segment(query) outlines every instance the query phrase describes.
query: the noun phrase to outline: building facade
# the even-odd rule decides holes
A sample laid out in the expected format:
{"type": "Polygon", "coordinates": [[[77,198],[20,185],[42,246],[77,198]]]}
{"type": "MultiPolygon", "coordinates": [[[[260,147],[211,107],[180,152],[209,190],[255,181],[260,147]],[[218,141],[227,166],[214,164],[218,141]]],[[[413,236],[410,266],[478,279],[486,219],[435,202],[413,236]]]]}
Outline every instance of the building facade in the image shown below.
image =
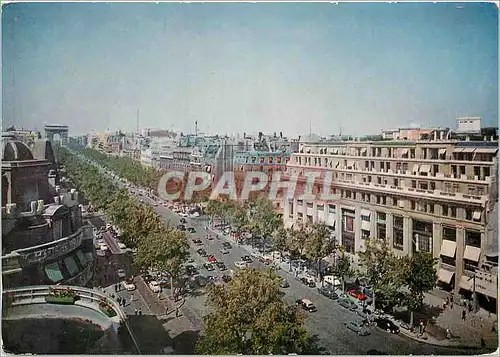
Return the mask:
{"type": "Polygon", "coordinates": [[[87,285],[93,277],[95,256],[92,227],[84,224],[76,190],[64,191],[58,186],[58,173],[54,168],[55,160],[49,140],[35,140],[33,152],[23,143],[5,135],[2,140],[2,276],[4,289],[22,286],[63,283],[70,285],[87,285]]]}
{"type": "MultiPolygon", "coordinates": [[[[287,166],[287,174],[297,176],[320,171],[323,178],[327,172],[332,174],[333,187],[330,193],[338,194],[338,199],[331,201],[302,201],[296,197],[284,201],[284,221],[289,226],[297,222],[324,222],[331,227],[339,244],[343,245],[348,253],[354,254],[364,250],[365,239],[373,237],[386,241],[396,255],[410,255],[418,251],[426,251],[439,259],[438,280],[444,287],[457,292],[470,293],[474,288],[487,299],[497,299],[496,279],[482,280],[483,290],[472,282],[479,278],[485,264],[491,264],[490,275],[498,264],[498,249],[494,252],[487,252],[489,220],[498,219],[490,214],[497,202],[498,141],[468,141],[434,140],[435,136],[431,139],[419,141],[401,141],[393,140],[374,142],[300,143],[299,152],[293,154],[287,166]]],[[[321,192],[322,188],[316,186],[314,192],[321,192]]]]}

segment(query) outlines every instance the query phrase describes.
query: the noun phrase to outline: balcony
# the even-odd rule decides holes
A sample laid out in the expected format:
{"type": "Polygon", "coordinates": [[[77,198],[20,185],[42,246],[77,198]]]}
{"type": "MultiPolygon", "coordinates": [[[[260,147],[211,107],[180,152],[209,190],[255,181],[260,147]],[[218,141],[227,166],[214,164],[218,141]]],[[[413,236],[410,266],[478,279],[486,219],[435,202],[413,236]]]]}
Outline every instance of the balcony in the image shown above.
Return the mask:
{"type": "Polygon", "coordinates": [[[79,247],[83,242],[85,229],[82,226],[78,231],[67,237],[48,243],[32,247],[17,250],[9,254],[16,253],[19,255],[22,260],[29,264],[42,262],[55,259],[72,251],[79,247]]]}

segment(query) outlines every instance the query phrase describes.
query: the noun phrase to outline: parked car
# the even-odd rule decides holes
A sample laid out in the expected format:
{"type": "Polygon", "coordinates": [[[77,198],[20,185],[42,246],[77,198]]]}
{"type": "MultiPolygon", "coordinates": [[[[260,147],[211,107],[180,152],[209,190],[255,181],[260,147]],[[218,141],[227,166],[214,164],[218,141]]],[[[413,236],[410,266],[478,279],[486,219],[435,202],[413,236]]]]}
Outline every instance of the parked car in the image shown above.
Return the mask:
{"type": "Polygon", "coordinates": [[[204,266],[207,271],[212,271],[216,269],[214,267],[213,264],[210,263],[206,263],[205,265],[204,263],[204,266]]]}
{"type": "Polygon", "coordinates": [[[187,265],[186,268],[186,273],[189,277],[190,276],[198,274],[197,268],[193,265],[187,265]]]}
{"type": "Polygon", "coordinates": [[[252,263],[252,258],[251,260],[250,256],[247,255],[242,257],[242,261],[244,261],[248,263],[252,263]]]}
{"type": "Polygon", "coordinates": [[[236,262],[234,263],[237,268],[245,268],[247,267],[247,263],[244,261],[238,261],[240,262],[236,262]]]}
{"type": "Polygon", "coordinates": [[[198,246],[204,245],[203,244],[203,242],[199,239],[193,239],[192,243],[193,241],[193,245],[194,244],[198,246]]]}
{"type": "Polygon", "coordinates": [[[191,227],[190,227],[186,230],[190,233],[196,233],[196,232],[195,228],[191,227]]]}
{"type": "Polygon", "coordinates": [[[399,333],[400,331],[399,327],[393,323],[393,322],[388,319],[375,319],[374,322],[376,323],[377,327],[382,328],[380,329],[385,330],[388,332],[395,334],[399,333]]]}
{"type": "Polygon", "coordinates": [[[370,320],[369,319],[372,314],[372,312],[370,310],[366,309],[357,309],[356,314],[366,320],[370,320]]]}
{"type": "Polygon", "coordinates": [[[125,279],[126,277],[125,271],[122,269],[118,269],[117,272],[118,278],[121,279],[125,279]]]}
{"type": "Polygon", "coordinates": [[[186,229],[186,227],[182,224],[181,224],[177,226],[177,229],[181,231],[185,231],[186,229]]]}
{"type": "Polygon", "coordinates": [[[310,280],[306,278],[300,278],[300,281],[305,285],[312,288],[315,288],[316,286],[315,282],[310,280]]]}
{"type": "Polygon", "coordinates": [[[348,310],[355,311],[358,307],[359,306],[350,299],[346,297],[345,298],[341,298],[338,300],[339,304],[345,308],[350,309],[348,310]]]}
{"type": "Polygon", "coordinates": [[[298,299],[297,301],[296,299],[296,304],[301,308],[309,312],[316,312],[317,310],[313,303],[310,300],[306,299],[298,299]]]}
{"type": "Polygon", "coordinates": [[[326,297],[327,297],[330,299],[335,300],[339,298],[338,294],[332,290],[324,287],[322,287],[317,289],[319,293],[326,297]]]}
{"type": "Polygon", "coordinates": [[[154,280],[151,280],[148,285],[152,292],[157,293],[161,292],[161,288],[160,283],[154,280]]]}
{"type": "Polygon", "coordinates": [[[131,279],[129,280],[125,280],[122,282],[124,287],[127,291],[132,291],[136,289],[136,287],[132,280],[131,279]]]}
{"type": "Polygon", "coordinates": [[[368,329],[362,321],[354,320],[356,321],[350,321],[344,324],[347,328],[357,333],[358,335],[363,336],[367,336],[371,334],[370,330],[368,329]]]}
{"type": "Polygon", "coordinates": [[[143,277],[144,282],[147,284],[154,279],[153,278],[150,274],[144,274],[143,277]]]}
{"type": "Polygon", "coordinates": [[[186,224],[187,222],[185,218],[181,218],[180,221],[181,224],[186,224]]]}
{"type": "Polygon", "coordinates": [[[224,242],[223,241],[222,246],[227,249],[231,249],[232,247],[230,243],[228,242],[224,242]]]}
{"type": "Polygon", "coordinates": [[[213,255],[209,255],[207,258],[208,262],[213,263],[217,262],[217,260],[215,256],[213,255]]]}
{"type": "Polygon", "coordinates": [[[348,291],[348,294],[360,301],[362,301],[367,300],[368,296],[360,289],[353,289],[348,291]]]}
{"type": "Polygon", "coordinates": [[[99,250],[106,251],[108,250],[108,248],[107,244],[103,243],[101,244],[100,244],[99,248],[101,249],[99,250]]]}
{"type": "Polygon", "coordinates": [[[118,242],[118,246],[119,248],[124,250],[127,249],[126,245],[120,242],[118,242]]]}
{"type": "Polygon", "coordinates": [[[224,255],[225,254],[229,254],[229,250],[225,248],[222,248],[218,251],[220,251],[220,253],[224,255]]]}
{"type": "Polygon", "coordinates": [[[227,275],[223,275],[222,277],[222,281],[225,283],[229,283],[232,279],[231,276],[227,275]]]}
{"type": "Polygon", "coordinates": [[[205,257],[207,256],[207,252],[203,249],[198,249],[197,252],[200,256],[205,257]]]}
{"type": "Polygon", "coordinates": [[[216,264],[220,271],[224,271],[228,269],[227,268],[223,262],[216,262],[216,264]]]}
{"type": "Polygon", "coordinates": [[[191,255],[186,262],[189,263],[194,263],[195,262],[193,257],[191,255]]]}

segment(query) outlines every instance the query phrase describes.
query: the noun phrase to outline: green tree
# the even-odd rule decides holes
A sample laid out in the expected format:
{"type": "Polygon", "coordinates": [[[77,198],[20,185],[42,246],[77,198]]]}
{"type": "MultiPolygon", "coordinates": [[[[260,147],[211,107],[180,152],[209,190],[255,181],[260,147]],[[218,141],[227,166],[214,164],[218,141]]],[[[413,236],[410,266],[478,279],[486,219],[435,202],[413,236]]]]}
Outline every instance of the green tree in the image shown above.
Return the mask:
{"type": "Polygon", "coordinates": [[[400,260],[401,264],[404,268],[404,283],[407,290],[404,294],[404,300],[406,305],[410,311],[410,325],[413,329],[414,319],[414,311],[418,311],[422,307],[424,299],[424,294],[434,288],[436,284],[436,270],[435,266],[436,262],[432,255],[426,252],[415,252],[412,257],[406,257],[400,260]]]}
{"type": "Polygon", "coordinates": [[[201,354],[256,354],[260,355],[273,354],[302,353],[308,349],[308,333],[303,325],[304,317],[303,313],[295,307],[289,307],[282,299],[282,295],[278,285],[272,273],[254,269],[245,269],[237,272],[231,282],[225,286],[211,285],[208,293],[207,304],[210,308],[210,312],[204,317],[204,332],[197,345],[197,352],[201,354]]]}
{"type": "Polygon", "coordinates": [[[315,262],[317,266],[317,271],[318,279],[320,276],[320,264],[321,260],[327,256],[333,251],[334,243],[331,238],[331,233],[327,225],[323,223],[317,223],[310,226],[310,232],[306,235],[304,252],[306,257],[310,260],[315,262]]]}
{"type": "Polygon", "coordinates": [[[334,268],[335,274],[336,276],[340,277],[340,278],[342,282],[342,291],[345,291],[345,279],[353,276],[353,271],[351,267],[351,262],[349,257],[345,255],[345,253],[343,249],[339,249],[341,250],[341,255],[336,262],[336,264],[334,268]]]}
{"type": "Polygon", "coordinates": [[[287,250],[288,246],[290,231],[282,226],[283,227],[280,227],[274,232],[273,237],[273,248],[275,251],[279,251],[281,256],[283,256],[284,252],[287,250]]]}

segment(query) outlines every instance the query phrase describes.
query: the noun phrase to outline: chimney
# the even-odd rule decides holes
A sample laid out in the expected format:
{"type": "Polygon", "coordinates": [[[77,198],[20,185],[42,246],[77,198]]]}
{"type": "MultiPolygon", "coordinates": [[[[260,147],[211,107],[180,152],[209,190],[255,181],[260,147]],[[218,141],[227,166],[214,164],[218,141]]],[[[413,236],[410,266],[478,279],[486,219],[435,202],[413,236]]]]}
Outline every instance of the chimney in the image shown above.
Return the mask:
{"type": "Polygon", "coordinates": [[[283,138],[283,134],[284,133],[280,132],[280,138],[283,138]]]}

